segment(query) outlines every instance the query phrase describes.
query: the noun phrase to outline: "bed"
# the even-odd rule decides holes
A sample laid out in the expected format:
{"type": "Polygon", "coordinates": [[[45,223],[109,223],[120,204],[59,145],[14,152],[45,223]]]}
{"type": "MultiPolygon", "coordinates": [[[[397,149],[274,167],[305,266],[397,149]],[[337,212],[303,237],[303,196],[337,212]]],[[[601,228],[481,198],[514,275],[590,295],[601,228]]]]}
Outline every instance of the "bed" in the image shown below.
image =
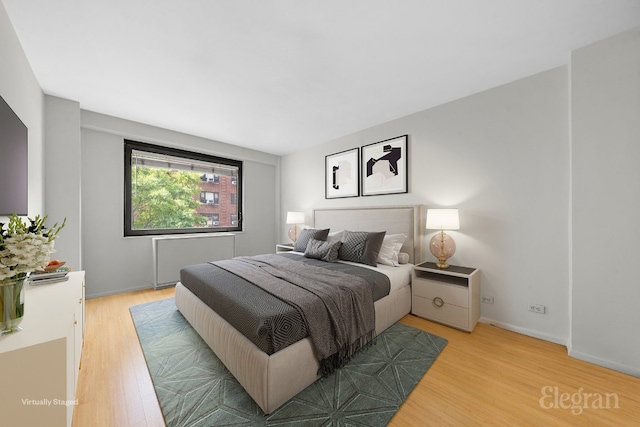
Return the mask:
{"type": "MultiPolygon", "coordinates": [[[[314,355],[310,338],[304,338],[270,355],[262,350],[225,320],[180,282],[176,286],[175,298],[178,309],[265,413],[269,414],[318,379],[319,364],[314,355]]],[[[423,224],[423,212],[420,206],[399,206],[393,207],[341,209],[320,209],[313,212],[314,228],[321,229],[360,231],[386,231],[388,235],[402,233],[408,236],[400,251],[409,254],[409,264],[394,271],[397,276],[400,270],[410,271],[411,264],[422,259],[421,223],[423,224]]],[[[411,292],[407,280],[404,285],[375,302],[375,332],[379,334],[411,311],[411,292]]]]}

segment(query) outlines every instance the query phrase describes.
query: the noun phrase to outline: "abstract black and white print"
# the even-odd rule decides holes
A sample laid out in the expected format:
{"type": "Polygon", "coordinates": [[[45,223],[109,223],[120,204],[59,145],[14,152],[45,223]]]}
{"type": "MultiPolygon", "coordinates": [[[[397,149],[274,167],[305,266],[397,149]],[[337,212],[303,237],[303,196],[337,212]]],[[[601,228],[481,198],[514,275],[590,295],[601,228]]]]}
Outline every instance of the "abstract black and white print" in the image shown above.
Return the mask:
{"type": "Polygon", "coordinates": [[[363,178],[363,196],[384,194],[403,193],[408,192],[407,183],[407,143],[408,135],[379,142],[362,147],[363,178]]]}
{"type": "Polygon", "coordinates": [[[326,172],[325,170],[326,179],[325,186],[326,198],[355,197],[359,196],[359,149],[355,148],[350,150],[326,156],[325,161],[326,172]]]}

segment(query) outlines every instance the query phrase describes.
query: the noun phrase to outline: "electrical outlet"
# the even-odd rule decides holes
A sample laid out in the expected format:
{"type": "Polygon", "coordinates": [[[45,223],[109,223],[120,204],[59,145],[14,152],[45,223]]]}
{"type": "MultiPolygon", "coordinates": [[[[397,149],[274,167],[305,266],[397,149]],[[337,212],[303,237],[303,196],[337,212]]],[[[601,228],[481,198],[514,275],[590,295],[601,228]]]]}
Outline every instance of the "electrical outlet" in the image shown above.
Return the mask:
{"type": "Polygon", "coordinates": [[[486,295],[482,295],[481,300],[482,303],[489,304],[493,304],[494,302],[494,297],[492,296],[486,295]]]}
{"type": "Polygon", "coordinates": [[[544,305],[534,304],[530,304],[528,305],[528,309],[531,313],[532,312],[540,314],[545,314],[545,307],[544,305]]]}

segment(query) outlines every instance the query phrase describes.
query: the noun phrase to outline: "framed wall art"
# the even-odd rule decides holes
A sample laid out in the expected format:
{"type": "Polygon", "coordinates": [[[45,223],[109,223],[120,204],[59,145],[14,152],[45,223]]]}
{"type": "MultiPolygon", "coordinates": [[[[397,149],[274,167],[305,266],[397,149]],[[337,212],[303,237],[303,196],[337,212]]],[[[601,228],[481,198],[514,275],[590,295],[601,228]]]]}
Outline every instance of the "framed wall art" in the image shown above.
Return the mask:
{"type": "Polygon", "coordinates": [[[398,137],[378,142],[361,147],[362,165],[362,196],[402,193],[408,193],[408,134],[398,137]]]}
{"type": "Polygon", "coordinates": [[[359,147],[349,150],[325,156],[325,198],[329,199],[332,198],[359,197],[359,147]]]}

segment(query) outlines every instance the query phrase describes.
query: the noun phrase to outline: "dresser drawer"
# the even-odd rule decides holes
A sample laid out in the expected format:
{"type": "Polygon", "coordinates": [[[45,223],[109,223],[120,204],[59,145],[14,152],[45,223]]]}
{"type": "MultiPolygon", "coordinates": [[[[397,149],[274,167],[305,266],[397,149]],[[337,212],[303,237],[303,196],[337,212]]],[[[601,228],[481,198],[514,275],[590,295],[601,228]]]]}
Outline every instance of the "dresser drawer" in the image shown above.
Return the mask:
{"type": "Polygon", "coordinates": [[[452,326],[466,330],[469,330],[469,309],[450,304],[445,302],[441,307],[435,306],[433,299],[420,297],[414,294],[412,305],[412,311],[415,315],[452,326]]]}
{"type": "Polygon", "coordinates": [[[424,279],[415,278],[412,284],[413,288],[413,294],[417,296],[433,300],[437,297],[441,298],[445,303],[445,305],[453,305],[464,308],[469,308],[469,295],[468,288],[466,287],[438,282],[424,279]]]}

